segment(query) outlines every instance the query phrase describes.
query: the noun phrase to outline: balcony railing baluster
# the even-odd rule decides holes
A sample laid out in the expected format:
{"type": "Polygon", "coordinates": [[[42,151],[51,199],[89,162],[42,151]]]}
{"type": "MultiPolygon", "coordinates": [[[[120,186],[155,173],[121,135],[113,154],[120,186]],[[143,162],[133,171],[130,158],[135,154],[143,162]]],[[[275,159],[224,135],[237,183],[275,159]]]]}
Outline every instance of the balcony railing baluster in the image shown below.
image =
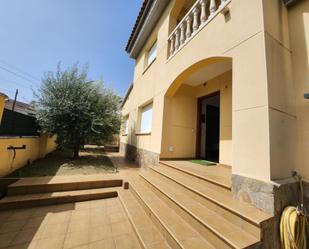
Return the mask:
{"type": "Polygon", "coordinates": [[[192,21],[192,17],[189,15],[188,15],[185,20],[186,24],[186,39],[189,39],[191,35],[191,31],[192,33],[191,29],[192,21]]]}
{"type": "Polygon", "coordinates": [[[193,8],[193,30],[194,32],[198,30],[199,26],[199,11],[198,6],[195,6],[194,10],[193,8]]]}
{"type": "Polygon", "coordinates": [[[175,50],[179,50],[178,49],[180,45],[180,40],[179,42],[180,36],[179,27],[176,31],[175,36],[175,50]]]}
{"type": "Polygon", "coordinates": [[[213,16],[215,13],[217,9],[216,7],[216,3],[215,0],[210,0],[210,9],[209,7],[210,11],[210,16],[213,16]]]}
{"type": "Polygon", "coordinates": [[[207,18],[206,13],[206,0],[200,0],[201,10],[201,14],[200,18],[202,23],[206,22],[207,18]]]}
{"type": "Polygon", "coordinates": [[[227,0],[221,0],[220,7],[219,5],[220,8],[225,4],[227,0]]]}
{"type": "Polygon", "coordinates": [[[180,44],[182,45],[185,41],[186,37],[185,36],[185,23],[183,23],[185,22],[181,23],[180,28],[180,44]]]}
{"type": "Polygon", "coordinates": [[[170,54],[171,56],[174,52],[174,43],[175,39],[174,38],[174,34],[170,39],[170,54]]]}

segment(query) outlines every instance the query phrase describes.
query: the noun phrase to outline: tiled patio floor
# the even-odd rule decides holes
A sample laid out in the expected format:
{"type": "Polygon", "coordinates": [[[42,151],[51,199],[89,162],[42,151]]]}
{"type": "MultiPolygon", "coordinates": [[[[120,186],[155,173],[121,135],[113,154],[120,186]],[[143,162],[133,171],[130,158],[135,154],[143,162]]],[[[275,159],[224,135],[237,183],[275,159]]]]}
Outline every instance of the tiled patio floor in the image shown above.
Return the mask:
{"type": "Polygon", "coordinates": [[[86,249],[127,249],[139,249],[140,247],[136,237],[118,198],[105,199],[65,204],[64,204],[0,212],[0,248],[15,249],[24,249],[28,248],[35,249],[67,249],[71,248],[86,249]]]}

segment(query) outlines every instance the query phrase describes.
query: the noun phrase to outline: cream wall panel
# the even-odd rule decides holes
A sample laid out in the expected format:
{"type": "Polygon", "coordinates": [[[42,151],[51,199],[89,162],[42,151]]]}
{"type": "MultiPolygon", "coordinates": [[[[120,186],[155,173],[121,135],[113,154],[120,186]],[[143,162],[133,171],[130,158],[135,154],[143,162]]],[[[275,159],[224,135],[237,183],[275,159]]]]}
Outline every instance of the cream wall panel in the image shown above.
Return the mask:
{"type": "Polygon", "coordinates": [[[288,11],[286,7],[282,4],[282,1],[278,0],[262,0],[263,8],[264,26],[265,32],[266,32],[281,44],[285,47],[289,49],[290,47],[289,33],[288,18],[288,11]]]}
{"type": "Polygon", "coordinates": [[[268,81],[268,92],[269,106],[294,116],[296,115],[295,104],[295,92],[292,75],[292,70],[291,55],[290,51],[285,48],[279,43],[269,35],[266,33],[265,39],[266,43],[266,50],[268,81]]]}
{"type": "Polygon", "coordinates": [[[269,130],[268,107],[267,106],[250,109],[235,111],[233,113],[233,166],[232,170],[233,174],[243,175],[252,178],[269,181],[270,179],[270,157],[269,150],[270,152],[269,137],[269,130]]]}
{"type": "Polygon", "coordinates": [[[296,126],[295,117],[290,116],[286,114],[270,108],[270,114],[269,112],[270,120],[269,118],[270,126],[270,150],[271,172],[271,179],[274,180],[291,177],[291,171],[296,169],[296,165],[295,161],[296,157],[296,126]]]}
{"type": "Polygon", "coordinates": [[[266,106],[268,104],[267,91],[267,80],[265,56],[264,38],[263,33],[259,33],[250,39],[244,42],[229,52],[233,57],[233,110],[238,110],[258,107],[262,106],[266,106]]]}

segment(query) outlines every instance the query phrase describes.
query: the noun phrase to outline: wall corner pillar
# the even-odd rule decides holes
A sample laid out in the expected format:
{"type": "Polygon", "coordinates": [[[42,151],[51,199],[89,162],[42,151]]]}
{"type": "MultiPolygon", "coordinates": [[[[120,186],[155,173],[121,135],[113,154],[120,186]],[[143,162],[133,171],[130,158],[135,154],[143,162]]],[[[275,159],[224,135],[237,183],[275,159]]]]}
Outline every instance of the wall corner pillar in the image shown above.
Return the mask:
{"type": "Polygon", "coordinates": [[[6,100],[9,99],[7,98],[9,97],[4,94],[0,92],[0,125],[1,123],[1,122],[4,110],[6,100]]]}

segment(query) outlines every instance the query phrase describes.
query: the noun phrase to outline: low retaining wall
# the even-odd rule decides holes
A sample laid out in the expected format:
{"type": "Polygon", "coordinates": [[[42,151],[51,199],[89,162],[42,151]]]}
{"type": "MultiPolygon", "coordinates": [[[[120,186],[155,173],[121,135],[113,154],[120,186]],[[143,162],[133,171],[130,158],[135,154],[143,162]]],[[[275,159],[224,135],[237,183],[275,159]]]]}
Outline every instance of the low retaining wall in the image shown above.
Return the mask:
{"type": "MultiPolygon", "coordinates": [[[[236,175],[232,175],[232,190],[234,197],[243,201],[248,202],[252,204],[260,209],[272,214],[276,216],[281,214],[282,210],[287,206],[291,205],[296,206],[299,200],[299,183],[292,180],[275,184],[277,183],[268,183],[254,179],[249,178],[242,176],[236,175]]],[[[309,213],[309,183],[304,181],[303,180],[304,197],[305,205],[306,203],[307,213],[309,213]]]]}
{"type": "Polygon", "coordinates": [[[55,137],[50,137],[46,134],[42,134],[41,136],[35,137],[0,137],[0,154],[1,158],[0,163],[0,177],[6,176],[17,169],[22,167],[29,163],[41,158],[45,158],[45,155],[55,150],[57,146],[55,141],[55,137]],[[14,150],[7,148],[11,146],[16,147],[21,147],[25,144],[26,148],[21,150],[15,150],[15,157],[14,154],[14,150]]]}
{"type": "MultiPolygon", "coordinates": [[[[268,183],[247,177],[236,175],[232,175],[232,191],[235,198],[252,204],[258,208],[274,215],[274,218],[267,225],[268,227],[264,236],[268,238],[265,247],[274,249],[281,248],[280,241],[280,223],[281,215],[285,207],[290,206],[296,206],[299,202],[300,192],[300,186],[298,182],[291,180],[279,183],[268,183]]],[[[303,183],[304,205],[308,215],[309,213],[309,183],[304,181],[303,183]]]]}
{"type": "Polygon", "coordinates": [[[158,153],[152,152],[147,150],[141,149],[129,144],[124,143],[120,143],[120,153],[125,156],[126,159],[137,164],[142,167],[146,167],[149,165],[155,165],[159,163],[159,159],[160,157],[158,153]]]}

